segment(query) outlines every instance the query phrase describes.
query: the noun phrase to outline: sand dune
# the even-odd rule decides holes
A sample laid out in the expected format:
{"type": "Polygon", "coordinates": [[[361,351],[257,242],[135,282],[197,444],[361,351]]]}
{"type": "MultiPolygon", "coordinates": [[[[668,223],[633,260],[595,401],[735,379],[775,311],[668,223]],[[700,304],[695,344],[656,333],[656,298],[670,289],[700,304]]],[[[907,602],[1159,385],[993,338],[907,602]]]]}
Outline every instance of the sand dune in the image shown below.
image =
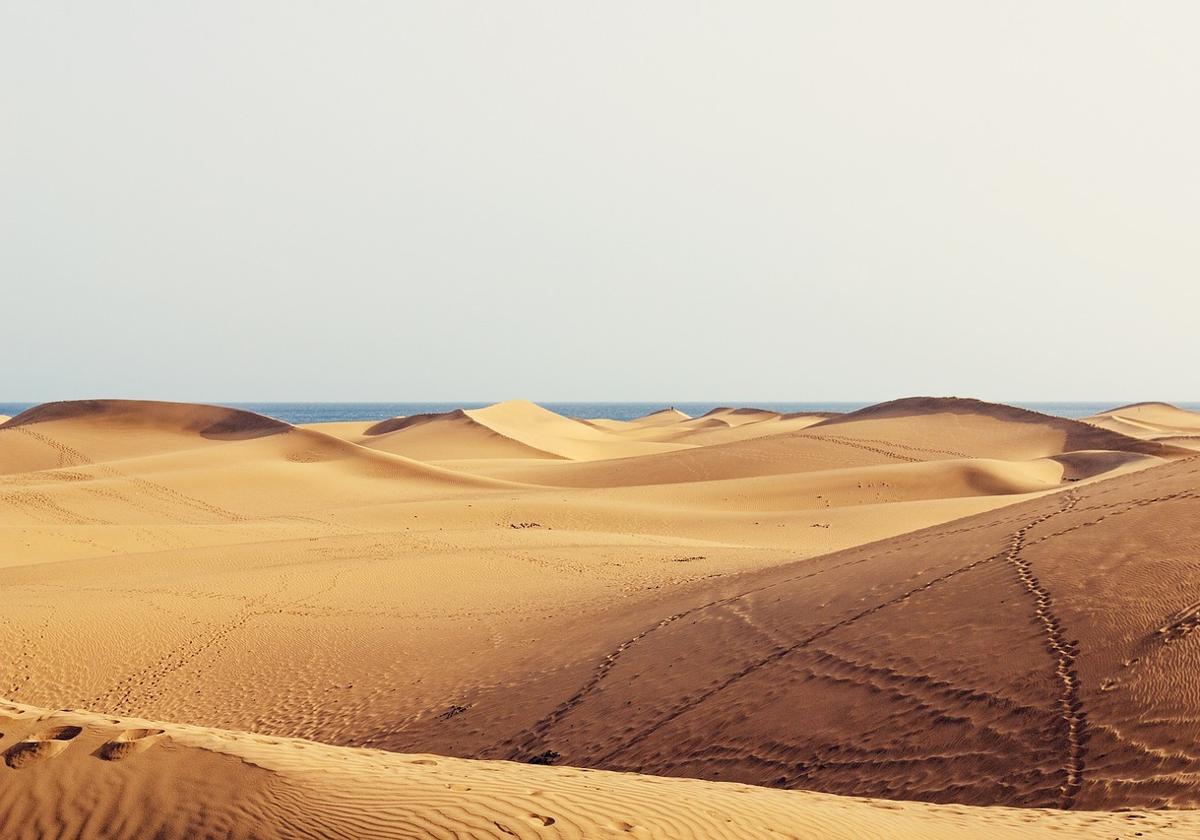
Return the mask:
{"type": "MultiPolygon", "coordinates": [[[[601,425],[562,416],[527,401],[511,401],[482,408],[391,419],[368,427],[354,442],[370,447],[425,460],[449,460],[495,458],[515,459],[532,458],[591,460],[673,451],[682,447],[666,443],[644,442],[632,437],[624,437],[601,425]]],[[[657,420],[646,418],[631,425],[637,427],[641,423],[672,422],[673,414],[657,420]]]]}
{"type": "Polygon", "coordinates": [[[180,470],[224,462],[247,463],[263,459],[291,463],[327,463],[333,461],[349,461],[369,472],[394,477],[401,474],[456,484],[480,484],[466,477],[412,460],[376,452],[311,429],[304,429],[248,411],[199,405],[115,400],[49,404],[33,408],[0,425],[0,473],[32,473],[63,468],[82,468],[127,461],[132,472],[163,470],[162,464],[177,464],[180,470]]]}
{"type": "Polygon", "coordinates": [[[0,702],[5,734],[0,740],[0,833],[7,838],[73,837],[79,840],[150,837],[387,838],[471,837],[476,838],[661,838],[665,840],[755,840],[762,837],[881,838],[1043,838],[1131,837],[1188,838],[1200,831],[1200,820],[1194,814],[1139,812],[1104,814],[945,806],[840,797],[692,780],[332,747],[312,742],[76,712],[52,712],[0,702]]]}
{"type": "Polygon", "coordinates": [[[1188,411],[1165,403],[1149,402],[1124,406],[1084,419],[1087,423],[1132,437],[1193,449],[1200,449],[1200,412],[1188,411]]]}
{"type": "Polygon", "coordinates": [[[692,419],[689,415],[671,406],[645,415],[629,422],[629,426],[642,427],[668,425],[692,419]]]}
{"type": "Polygon", "coordinates": [[[448,722],[422,722],[387,744],[401,748],[410,740],[459,754],[527,760],[546,755],[556,762],[863,795],[964,803],[1080,808],[1195,807],[1200,801],[1200,762],[1191,747],[1200,737],[1200,713],[1195,704],[1200,649],[1191,642],[1200,559],[1186,549],[1200,537],[1200,462],[1193,459],[1139,471],[910,535],[810,560],[682,589],[653,606],[623,606],[558,644],[582,653],[577,665],[550,671],[533,662],[500,687],[462,692],[455,701],[468,709],[448,722]]]}
{"type": "Polygon", "coordinates": [[[919,397],[892,401],[828,419],[812,427],[813,433],[867,441],[873,436],[884,435],[887,444],[919,453],[980,457],[1033,458],[1080,450],[1112,450],[1158,455],[1164,454],[1163,448],[1143,444],[1125,435],[1111,434],[1083,422],[1046,415],[1020,408],[968,399],[919,397]]]}
{"type": "Polygon", "coordinates": [[[769,419],[777,419],[783,415],[777,412],[749,407],[735,407],[723,406],[712,409],[704,414],[702,419],[719,419],[731,426],[743,425],[747,423],[758,422],[769,419]]]}
{"type": "Polygon", "coordinates": [[[766,435],[742,434],[730,442],[720,440],[676,452],[590,463],[545,465],[522,462],[485,466],[475,472],[522,482],[570,487],[679,483],[949,459],[987,458],[1025,461],[1079,451],[1107,451],[1175,458],[1189,451],[1155,441],[1145,441],[1083,423],[972,400],[918,398],[887,403],[850,414],[813,420],[812,416],[756,422],[730,430],[736,432],[768,426],[766,435]],[[787,428],[789,421],[802,423],[799,428],[787,428]],[[770,433],[776,422],[780,433],[770,433]]]}
{"type": "Polygon", "coordinates": [[[226,441],[249,439],[282,433],[292,428],[289,424],[246,411],[209,406],[143,401],[94,400],[86,401],[47,403],[30,409],[0,424],[0,432],[14,432],[0,438],[0,473],[25,472],[74,465],[79,459],[70,452],[82,446],[90,450],[89,460],[115,460],[126,457],[197,448],[226,441]]]}
{"type": "Polygon", "coordinates": [[[800,413],[785,415],[763,409],[722,407],[714,409],[699,417],[691,418],[675,409],[665,409],[633,422],[602,420],[587,421],[631,439],[702,446],[745,440],[802,429],[836,415],[828,413],[800,413]]]}
{"type": "Polygon", "coordinates": [[[1059,465],[936,465],[921,477],[857,472],[811,479],[784,476],[665,487],[563,490],[515,485],[446,470],[373,450],[309,429],[292,429],[245,440],[211,440],[187,429],[207,426],[178,420],[187,407],[173,407],[167,435],[158,410],[125,405],[115,427],[87,412],[0,431],[0,455],[15,446],[70,465],[7,476],[0,485],[0,599],[8,620],[0,623],[0,640],[28,651],[28,662],[0,675],[32,701],[142,714],[360,744],[422,710],[483,667],[501,668],[523,640],[540,634],[582,603],[599,606],[707,577],[738,572],[878,539],[1010,503],[1019,493],[1052,490],[1059,465]],[[367,642],[406,653],[384,667],[363,653],[367,642]],[[128,424],[147,425],[155,422],[139,457],[128,424]],[[295,648],[296,637],[321,639],[320,645],[295,648]],[[247,703],[245,685],[255,684],[256,703],[247,703]],[[104,451],[121,455],[117,461],[94,460],[104,451]],[[243,648],[247,637],[255,639],[253,656],[243,648]],[[322,704],[332,690],[339,704],[322,704]]]}
{"type": "MultiPolygon", "coordinates": [[[[400,837],[396,814],[429,831],[451,808],[485,837],[497,821],[523,836],[604,836],[613,801],[647,802],[622,819],[660,837],[691,819],[696,799],[767,797],[717,825],[695,823],[696,836],[756,836],[785,817],[794,832],[892,833],[883,816],[926,832],[1009,825],[1003,814],[878,805],[684,781],[605,775],[614,792],[589,800],[593,772],[501,765],[505,794],[471,804],[453,784],[479,789],[491,766],[462,760],[395,768],[370,747],[488,759],[547,762],[907,800],[1081,808],[1195,806],[1194,687],[1191,541],[1197,464],[1183,447],[976,401],[920,400],[832,418],[722,409],[700,419],[665,411],[628,423],[571,420],[525,402],[386,422],[293,426],[246,411],[183,404],[100,401],[39,406],[0,426],[0,650],[0,695],[34,706],[0,726],[19,766],[0,768],[0,827],[87,825],[78,801],[38,804],[82,784],[135,815],[126,836],[159,823],[169,837],[190,820],[237,827],[248,814],[281,835],[303,836],[308,819],[400,837]],[[320,740],[321,769],[298,773],[280,756],[249,759],[211,744],[256,744],[264,736],[320,740]],[[555,835],[508,812],[531,774],[562,788],[555,835]],[[373,819],[363,824],[325,802],[352,795],[358,782],[318,780],[361,761],[373,819]],[[464,781],[403,777],[401,770],[451,765],[464,781]],[[53,708],[91,709],[93,716],[26,723],[53,708]],[[259,732],[258,737],[200,733],[180,724],[259,732]],[[407,784],[419,815],[391,807],[407,784]],[[454,790],[445,807],[432,806],[434,790],[454,790]],[[44,733],[70,725],[83,729],[70,739],[44,733]],[[195,802],[177,795],[195,780],[195,802]]],[[[1052,824],[1014,818],[1012,830],[1044,831],[1052,824]]]]}
{"type": "Polygon", "coordinates": [[[558,458],[562,456],[537,448],[505,435],[477,420],[468,411],[458,410],[449,413],[419,415],[386,421],[370,426],[355,440],[370,448],[393,452],[422,460],[443,460],[467,458],[558,458]]]}

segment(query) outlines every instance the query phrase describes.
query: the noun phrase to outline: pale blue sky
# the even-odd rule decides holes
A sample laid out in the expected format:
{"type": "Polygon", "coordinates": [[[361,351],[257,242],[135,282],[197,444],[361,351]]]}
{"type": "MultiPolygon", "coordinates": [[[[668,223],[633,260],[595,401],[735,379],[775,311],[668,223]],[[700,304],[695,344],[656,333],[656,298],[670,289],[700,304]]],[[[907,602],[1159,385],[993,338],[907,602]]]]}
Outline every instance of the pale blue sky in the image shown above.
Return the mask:
{"type": "Polygon", "coordinates": [[[1200,49],[1200,6],[1189,2],[782,2],[778,3],[34,2],[0,1],[0,346],[6,353],[0,400],[116,396],[206,400],[494,400],[881,399],[919,392],[1027,400],[1153,398],[1194,400],[1200,302],[1200,49]]]}

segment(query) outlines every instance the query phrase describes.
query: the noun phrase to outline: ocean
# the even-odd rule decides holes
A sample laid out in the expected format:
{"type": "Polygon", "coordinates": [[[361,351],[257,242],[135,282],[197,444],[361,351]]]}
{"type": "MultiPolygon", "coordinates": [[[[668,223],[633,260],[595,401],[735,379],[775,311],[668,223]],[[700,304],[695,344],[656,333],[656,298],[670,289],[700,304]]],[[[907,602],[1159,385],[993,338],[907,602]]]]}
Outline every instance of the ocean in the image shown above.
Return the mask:
{"type": "MultiPolygon", "coordinates": [[[[484,402],[231,402],[222,404],[249,410],[295,424],[346,421],[373,421],[414,414],[444,412],[459,408],[479,408],[490,404],[484,402]]],[[[871,405],[871,401],[847,402],[830,402],[714,401],[710,402],[548,402],[540,404],[555,412],[571,417],[628,420],[671,406],[692,416],[698,416],[718,406],[749,406],[781,412],[848,412],[871,405]]],[[[1089,416],[1136,400],[1125,401],[1085,402],[1013,402],[1009,404],[1048,414],[1070,418],[1089,416]]],[[[0,415],[15,415],[36,404],[32,403],[0,403],[0,415]]],[[[1200,411],[1200,402],[1173,403],[1181,408],[1200,411]]]]}

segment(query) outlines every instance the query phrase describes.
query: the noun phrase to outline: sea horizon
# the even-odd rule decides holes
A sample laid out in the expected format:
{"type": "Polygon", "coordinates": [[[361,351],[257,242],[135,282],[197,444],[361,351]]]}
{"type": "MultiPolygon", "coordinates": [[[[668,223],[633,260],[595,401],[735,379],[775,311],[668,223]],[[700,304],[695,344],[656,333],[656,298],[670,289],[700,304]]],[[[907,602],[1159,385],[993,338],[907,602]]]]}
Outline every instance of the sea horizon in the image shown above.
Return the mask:
{"type": "MultiPolygon", "coordinates": [[[[377,421],[393,417],[482,408],[496,403],[485,401],[196,401],[205,404],[220,405],[252,411],[294,424],[334,422],[377,421]]],[[[698,416],[720,407],[749,407],[784,413],[811,412],[850,412],[888,400],[830,401],[749,401],[725,400],[695,401],[535,401],[537,404],[564,416],[586,419],[630,420],[658,410],[674,408],[691,416],[698,416]]],[[[1077,419],[1135,403],[1140,400],[1084,401],[991,401],[1059,417],[1077,419]]],[[[0,402],[0,415],[14,416],[42,402],[0,402]]],[[[1183,409],[1200,410],[1200,402],[1162,400],[1183,409]]]]}

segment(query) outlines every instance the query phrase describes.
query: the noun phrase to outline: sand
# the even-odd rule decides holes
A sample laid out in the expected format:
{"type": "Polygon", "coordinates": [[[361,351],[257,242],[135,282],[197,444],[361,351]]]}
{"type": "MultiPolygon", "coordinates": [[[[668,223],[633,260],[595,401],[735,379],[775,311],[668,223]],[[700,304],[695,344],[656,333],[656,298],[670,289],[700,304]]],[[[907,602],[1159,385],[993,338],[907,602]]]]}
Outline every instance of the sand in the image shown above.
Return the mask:
{"type": "Polygon", "coordinates": [[[1146,402],[1121,407],[1084,419],[1090,424],[1140,439],[1158,441],[1174,445],[1200,450],[1200,413],[1186,410],[1162,402],[1146,402]]]}
{"type": "Polygon", "coordinates": [[[8,838],[279,837],[384,838],[668,838],[686,840],[820,837],[835,840],[906,837],[954,840],[961,838],[1123,837],[1190,838],[1200,831],[1200,819],[1191,812],[1078,813],[904,803],[653,776],[333,747],[308,741],[72,711],[50,712],[22,705],[0,704],[5,735],[0,741],[0,835],[8,838]]]}
{"type": "Polygon", "coordinates": [[[1,768],[0,836],[37,836],[24,825],[65,826],[85,837],[118,823],[126,835],[186,836],[189,824],[221,836],[300,836],[319,823],[351,836],[426,836],[478,829],[476,836],[617,836],[626,822],[635,836],[764,836],[764,825],[793,836],[936,836],[975,831],[1013,837],[1129,828],[1127,815],[1076,816],[1002,807],[1099,810],[1197,807],[1194,624],[1196,466],[1179,416],[1156,409],[1154,434],[1127,434],[1091,417],[1087,424],[974,401],[915,399],[833,417],[723,408],[696,419],[668,409],[631,422],[571,420],[526,402],[381,422],[294,426],[247,412],[186,404],[108,401],[47,404],[0,425],[0,646],[15,653],[0,666],[0,695],[14,704],[0,747],[39,759],[25,768],[1,768]],[[560,814],[553,825],[531,825],[524,802],[542,788],[560,814]],[[82,726],[76,739],[38,736],[37,726],[82,726]],[[837,795],[950,804],[867,803],[837,795]],[[124,730],[164,730],[145,745],[124,730]],[[720,815],[706,822],[693,803],[703,800],[720,815]],[[439,753],[438,764],[413,764],[412,754],[439,753]],[[119,751],[128,761],[100,761],[97,750],[119,751]],[[45,709],[80,709],[72,723],[45,709]]]}

